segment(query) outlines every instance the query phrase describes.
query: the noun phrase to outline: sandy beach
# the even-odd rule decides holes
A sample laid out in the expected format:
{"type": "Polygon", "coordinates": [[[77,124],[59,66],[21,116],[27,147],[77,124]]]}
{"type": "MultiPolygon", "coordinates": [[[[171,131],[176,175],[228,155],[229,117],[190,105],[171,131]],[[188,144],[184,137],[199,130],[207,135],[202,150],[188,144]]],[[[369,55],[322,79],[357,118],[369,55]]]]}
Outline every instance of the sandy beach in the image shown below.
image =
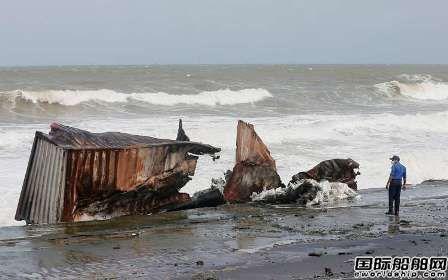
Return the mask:
{"type": "Polygon", "coordinates": [[[233,268],[195,274],[193,279],[202,279],[213,276],[217,279],[314,279],[318,278],[325,279],[357,279],[353,277],[354,256],[421,256],[446,255],[448,251],[447,235],[444,233],[402,234],[391,234],[376,238],[363,238],[356,240],[324,241],[313,243],[279,246],[256,256],[264,260],[253,263],[249,261],[238,267],[233,268]]]}
{"type": "Polygon", "coordinates": [[[5,227],[0,229],[1,278],[8,279],[220,279],[311,279],[316,278],[353,279],[353,260],[355,256],[367,255],[406,256],[446,256],[448,252],[447,231],[448,185],[444,182],[433,182],[414,187],[403,192],[401,217],[385,216],[385,189],[360,190],[360,198],[350,202],[345,201],[320,207],[306,208],[289,205],[242,204],[164,213],[147,216],[128,216],[105,221],[74,223],[51,226],[29,226],[5,227]]]}

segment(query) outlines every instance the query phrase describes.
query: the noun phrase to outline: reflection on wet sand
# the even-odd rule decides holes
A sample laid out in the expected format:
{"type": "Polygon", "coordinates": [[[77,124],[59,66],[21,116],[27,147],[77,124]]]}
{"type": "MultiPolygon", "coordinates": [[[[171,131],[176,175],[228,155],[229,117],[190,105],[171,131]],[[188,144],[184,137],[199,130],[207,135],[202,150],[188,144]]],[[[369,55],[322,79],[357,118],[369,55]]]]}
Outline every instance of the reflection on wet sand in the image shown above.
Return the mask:
{"type": "MultiPolygon", "coordinates": [[[[88,222],[50,226],[37,226],[15,227],[0,229],[0,258],[2,262],[1,269],[5,275],[15,275],[19,273],[26,276],[37,274],[43,279],[56,274],[69,277],[76,275],[85,278],[104,276],[117,278],[131,275],[143,278],[160,279],[184,277],[198,270],[217,269],[224,269],[237,266],[248,261],[256,263],[263,260],[262,251],[275,249],[280,254],[277,249],[294,242],[302,245],[329,240],[358,240],[368,238],[382,238],[386,235],[396,236],[423,232],[446,231],[448,223],[445,211],[448,206],[448,201],[441,193],[448,190],[448,186],[433,188],[426,186],[420,190],[416,188],[408,191],[402,196],[403,204],[401,217],[384,216],[385,203],[384,192],[374,191],[362,192],[362,200],[355,201],[349,206],[345,202],[339,206],[308,208],[288,206],[289,207],[251,204],[232,205],[175,212],[161,213],[156,215],[122,217],[106,221],[88,222]],[[413,199],[420,191],[425,192],[426,199],[421,201],[413,199]],[[438,195],[428,195],[432,192],[438,195]]],[[[294,251],[284,257],[294,259],[307,250],[303,251],[294,251]]]]}
{"type": "Polygon", "coordinates": [[[400,218],[397,216],[390,216],[388,217],[389,221],[388,230],[388,234],[394,235],[399,233],[400,231],[400,218]]]}

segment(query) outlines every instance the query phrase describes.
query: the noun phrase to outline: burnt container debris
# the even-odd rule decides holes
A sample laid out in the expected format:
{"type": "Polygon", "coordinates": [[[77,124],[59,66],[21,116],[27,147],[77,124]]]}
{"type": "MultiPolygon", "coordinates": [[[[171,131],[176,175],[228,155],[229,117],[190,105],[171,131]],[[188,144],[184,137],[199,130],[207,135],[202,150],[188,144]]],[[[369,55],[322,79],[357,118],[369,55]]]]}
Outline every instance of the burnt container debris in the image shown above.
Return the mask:
{"type": "Polygon", "coordinates": [[[180,192],[195,173],[198,156],[208,154],[215,160],[219,158],[220,149],[209,145],[191,141],[184,130],[180,119],[176,140],[161,139],[117,132],[94,133],[56,123],[52,123],[49,135],[41,132],[36,133],[15,217],[16,220],[24,220],[29,224],[48,224],[103,219],[126,215],[141,215],[163,211],[170,211],[206,207],[213,207],[226,203],[243,203],[253,201],[272,203],[299,203],[315,196],[321,189],[319,182],[324,181],[344,183],[353,190],[357,189],[356,176],[361,173],[355,171],[360,165],[352,159],[334,159],[321,162],[313,168],[305,172],[300,172],[293,177],[286,188],[277,172],[276,163],[268,148],[256,132],[253,125],[239,120],[237,127],[235,164],[232,170],[224,173],[225,178],[212,178],[210,188],[195,193],[191,198],[189,194],[180,192]],[[263,197],[263,192],[271,189],[274,195],[263,197]]]}
{"type": "Polygon", "coordinates": [[[237,128],[236,151],[235,165],[229,179],[226,183],[224,190],[224,196],[227,201],[233,203],[250,202],[250,196],[254,193],[259,193],[266,189],[273,189],[284,186],[281,181],[281,179],[277,172],[275,160],[272,157],[268,149],[256,132],[253,125],[239,120],[237,128]]]}
{"type": "Polygon", "coordinates": [[[116,216],[135,214],[146,214],[172,208],[191,201],[190,195],[178,192],[191,178],[194,174],[199,155],[209,154],[213,156],[221,150],[213,146],[195,142],[191,142],[183,129],[180,121],[177,141],[115,132],[94,133],[56,123],[51,124],[50,134],[36,132],[34,141],[15,217],[16,220],[24,220],[29,224],[46,224],[108,218],[116,216]]]}

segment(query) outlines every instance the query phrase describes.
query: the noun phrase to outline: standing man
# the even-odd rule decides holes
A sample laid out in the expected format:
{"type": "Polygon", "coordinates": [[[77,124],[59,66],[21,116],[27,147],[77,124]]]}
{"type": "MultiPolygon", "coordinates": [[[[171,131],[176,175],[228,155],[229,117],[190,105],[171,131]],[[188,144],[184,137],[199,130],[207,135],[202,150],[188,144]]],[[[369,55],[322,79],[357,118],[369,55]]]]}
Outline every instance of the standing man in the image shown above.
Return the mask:
{"type": "Polygon", "coordinates": [[[392,162],[391,171],[388,181],[386,185],[386,189],[388,189],[389,193],[389,211],[385,213],[388,215],[396,214],[394,215],[399,216],[400,195],[402,186],[405,189],[406,181],[406,167],[400,163],[400,157],[395,155],[390,158],[392,162]]]}

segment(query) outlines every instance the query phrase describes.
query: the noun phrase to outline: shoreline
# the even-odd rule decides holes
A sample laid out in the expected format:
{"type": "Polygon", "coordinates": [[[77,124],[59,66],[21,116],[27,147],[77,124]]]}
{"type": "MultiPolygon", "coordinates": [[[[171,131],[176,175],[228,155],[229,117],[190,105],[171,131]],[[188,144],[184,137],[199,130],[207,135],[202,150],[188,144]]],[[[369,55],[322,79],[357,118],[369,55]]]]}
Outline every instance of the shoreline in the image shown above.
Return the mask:
{"type": "MultiPolygon", "coordinates": [[[[262,260],[258,262],[248,261],[238,266],[200,272],[193,275],[194,279],[208,279],[214,277],[218,279],[314,279],[318,278],[329,279],[355,279],[353,274],[354,260],[355,256],[448,256],[448,235],[444,233],[434,234],[408,234],[356,240],[321,241],[316,243],[283,245],[255,254],[262,260]]],[[[186,277],[178,279],[191,279],[193,278],[186,277]]]]}
{"type": "Polygon", "coordinates": [[[142,216],[126,216],[109,220],[50,225],[9,227],[0,229],[0,272],[2,276],[11,279],[177,279],[296,279],[311,279],[315,277],[325,277],[324,267],[330,268],[333,276],[339,279],[352,279],[352,264],[344,262],[373,249],[372,255],[448,255],[448,218],[446,214],[448,207],[447,184],[416,187],[403,193],[401,217],[385,216],[385,192],[375,191],[363,191],[361,200],[349,202],[345,201],[323,207],[306,208],[293,205],[229,204],[217,207],[196,209],[142,216]],[[323,254],[319,257],[307,256],[311,253],[323,254]]]}

